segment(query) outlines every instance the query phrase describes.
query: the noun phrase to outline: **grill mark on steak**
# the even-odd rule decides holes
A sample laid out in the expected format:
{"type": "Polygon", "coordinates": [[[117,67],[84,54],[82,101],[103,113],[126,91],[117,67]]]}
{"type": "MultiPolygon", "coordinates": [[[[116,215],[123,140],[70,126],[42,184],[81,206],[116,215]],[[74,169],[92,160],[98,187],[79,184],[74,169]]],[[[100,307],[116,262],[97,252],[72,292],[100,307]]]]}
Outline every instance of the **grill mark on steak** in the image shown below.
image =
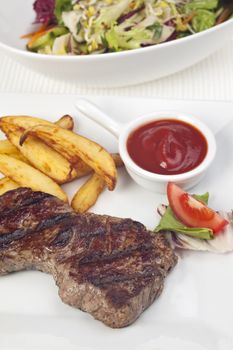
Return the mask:
{"type": "Polygon", "coordinates": [[[134,221],[130,219],[126,219],[122,222],[112,223],[111,225],[112,233],[120,234],[118,233],[122,231],[128,230],[131,228],[135,231],[145,230],[145,229],[144,225],[138,222],[134,221]]]}
{"type": "Polygon", "coordinates": [[[118,273],[115,271],[112,275],[112,273],[108,275],[108,274],[102,277],[98,275],[92,276],[94,275],[92,275],[88,277],[86,275],[86,280],[91,283],[98,287],[102,287],[106,288],[110,284],[116,284],[121,283],[127,281],[134,281],[140,279],[151,278],[151,277],[160,275],[161,277],[161,273],[159,273],[159,270],[155,271],[149,267],[146,270],[146,267],[143,271],[132,274],[127,276],[123,273],[118,273]],[[143,277],[140,276],[143,274],[143,277]]]}
{"type": "Polygon", "coordinates": [[[59,288],[59,295],[64,302],[89,313],[111,327],[124,327],[135,321],[139,316],[159,295],[163,288],[164,280],[168,272],[176,263],[177,259],[169,244],[162,234],[154,234],[147,230],[142,224],[130,219],[123,219],[92,214],[76,214],[69,206],[53,196],[39,192],[34,192],[29,189],[21,188],[9,192],[0,197],[0,274],[4,274],[14,271],[31,268],[52,273],[59,288]]]}
{"type": "Polygon", "coordinates": [[[61,222],[64,225],[62,226],[68,227],[76,222],[76,217],[71,213],[62,213],[64,214],[59,214],[57,215],[47,219],[39,223],[35,230],[38,231],[46,229],[61,222]]]}
{"type": "Polygon", "coordinates": [[[94,230],[95,231],[89,232],[82,232],[80,236],[82,237],[86,237],[85,238],[89,236],[104,236],[106,232],[106,229],[102,227],[99,227],[94,230]]]}
{"type": "Polygon", "coordinates": [[[73,235],[73,230],[69,228],[65,228],[60,231],[52,241],[50,244],[50,247],[60,248],[64,247],[68,244],[71,239],[73,235]]]}
{"type": "Polygon", "coordinates": [[[13,241],[15,241],[22,238],[29,233],[33,231],[32,230],[28,230],[20,229],[9,233],[5,233],[0,235],[0,248],[4,248],[8,245],[13,241]]]}
{"type": "Polygon", "coordinates": [[[59,214],[50,218],[46,219],[43,221],[38,223],[38,224],[31,228],[25,228],[17,229],[14,231],[2,233],[0,235],[0,249],[5,247],[10,244],[14,241],[21,239],[28,235],[40,233],[40,231],[41,231],[60,223],[61,221],[64,226],[64,222],[68,227],[72,221],[72,216],[74,216],[70,213],[65,213],[63,214],[59,214]]]}
{"type": "Polygon", "coordinates": [[[113,251],[112,250],[111,255],[103,255],[98,252],[95,252],[91,255],[87,255],[79,260],[79,265],[91,263],[107,262],[111,262],[114,260],[120,259],[127,256],[131,255],[138,251],[142,252],[146,252],[148,249],[152,247],[151,243],[147,242],[139,246],[134,247],[134,246],[126,248],[124,251],[113,251]]]}
{"type": "Polygon", "coordinates": [[[4,202],[0,202],[0,207],[1,217],[5,215],[8,215],[10,212],[15,211],[20,207],[28,206],[32,204],[36,204],[48,198],[51,198],[49,194],[43,192],[39,192],[39,194],[35,196],[35,192],[32,192],[31,195],[28,195],[27,190],[26,188],[19,188],[18,191],[19,191],[14,197],[14,202],[15,206],[13,208],[12,205],[12,198],[10,193],[9,192],[5,194],[6,198],[5,198],[4,202]],[[26,192],[26,197],[25,195],[26,192]]]}

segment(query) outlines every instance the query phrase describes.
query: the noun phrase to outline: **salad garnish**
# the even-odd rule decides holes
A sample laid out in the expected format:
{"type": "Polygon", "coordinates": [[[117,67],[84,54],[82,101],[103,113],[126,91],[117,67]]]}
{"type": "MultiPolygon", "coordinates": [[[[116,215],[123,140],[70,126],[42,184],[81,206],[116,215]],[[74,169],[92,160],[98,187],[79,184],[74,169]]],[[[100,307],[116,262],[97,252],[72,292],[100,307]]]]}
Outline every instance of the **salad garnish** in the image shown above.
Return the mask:
{"type": "Polygon", "coordinates": [[[178,219],[180,221],[184,224],[189,227],[198,227],[207,228],[213,231],[214,234],[218,234],[229,222],[223,218],[215,211],[207,206],[207,201],[203,201],[202,197],[195,197],[182,190],[180,187],[175,184],[170,182],[167,187],[167,193],[169,204],[173,212],[178,219]]]}
{"type": "Polygon", "coordinates": [[[34,9],[36,13],[36,22],[43,25],[43,31],[40,27],[38,32],[23,37],[29,37],[28,50],[40,53],[49,54],[75,55],[98,54],[109,52],[115,52],[134,49],[154,45],[186,36],[208,29],[231,17],[233,10],[231,6],[227,5],[221,0],[74,0],[35,0],[34,9]]]}
{"type": "MultiPolygon", "coordinates": [[[[162,217],[159,224],[155,229],[154,231],[156,232],[165,231],[173,231],[194,237],[196,238],[205,239],[209,240],[214,238],[214,235],[212,230],[207,228],[199,227],[192,228],[185,225],[180,221],[177,218],[172,210],[170,206],[166,206],[162,205],[157,209],[159,213],[162,217]]],[[[208,196],[208,192],[202,196],[198,197],[203,200],[208,196]]]]}
{"type": "Polygon", "coordinates": [[[167,190],[169,205],[162,204],[157,209],[161,219],[154,232],[163,232],[168,235],[172,244],[176,247],[184,249],[201,250],[216,252],[227,252],[233,250],[233,213],[216,212],[212,209],[208,207],[209,194],[207,193],[200,195],[191,195],[184,191],[179,187],[173,183],[169,183],[167,190]],[[188,198],[190,202],[187,208],[187,198],[188,198]],[[191,224],[187,224],[187,220],[191,220],[191,224]]]}

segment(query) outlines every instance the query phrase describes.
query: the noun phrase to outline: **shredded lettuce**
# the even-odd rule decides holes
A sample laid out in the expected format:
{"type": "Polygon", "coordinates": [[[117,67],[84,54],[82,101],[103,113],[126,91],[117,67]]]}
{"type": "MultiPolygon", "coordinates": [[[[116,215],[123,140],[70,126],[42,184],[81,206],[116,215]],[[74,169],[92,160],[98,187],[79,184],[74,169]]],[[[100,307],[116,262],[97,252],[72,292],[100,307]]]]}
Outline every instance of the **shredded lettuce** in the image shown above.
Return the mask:
{"type": "MultiPolygon", "coordinates": [[[[218,23],[217,18],[222,14],[225,9],[221,0],[36,0],[34,4],[34,8],[36,12],[36,20],[41,23],[65,26],[71,35],[70,43],[65,54],[71,54],[75,55],[84,54],[100,54],[100,53],[135,49],[146,46],[154,45],[186,36],[205,30],[212,27],[218,23]]],[[[35,41],[34,51],[40,50],[40,53],[46,47],[45,53],[50,52],[56,54],[59,50],[53,47],[63,40],[55,40],[45,41],[43,46],[38,38],[39,44],[35,41]]]]}
{"type": "Polygon", "coordinates": [[[195,0],[193,1],[187,2],[185,6],[185,11],[188,12],[198,10],[198,9],[213,10],[217,8],[219,0],[195,0]]]}
{"type": "Polygon", "coordinates": [[[192,28],[193,28],[195,32],[200,32],[210,28],[214,26],[216,21],[215,15],[213,12],[206,10],[202,9],[198,9],[197,11],[196,9],[195,15],[192,20],[192,28]]]}
{"type": "Polygon", "coordinates": [[[70,33],[57,37],[54,41],[53,45],[53,49],[52,53],[58,55],[66,55],[68,51],[68,44],[71,36],[70,33]]]}
{"type": "Polygon", "coordinates": [[[153,38],[155,39],[159,39],[161,36],[163,29],[163,27],[159,22],[155,22],[155,23],[147,27],[147,29],[151,30],[153,33],[153,38]]]}
{"type": "Polygon", "coordinates": [[[72,0],[55,0],[55,6],[54,13],[56,17],[58,24],[63,24],[62,17],[62,13],[65,12],[69,11],[73,9],[72,0]]]}
{"type": "Polygon", "coordinates": [[[203,31],[212,27],[216,24],[216,15],[214,10],[218,7],[219,0],[193,0],[193,1],[187,2],[185,6],[184,7],[186,13],[191,15],[192,17],[191,25],[194,32],[199,32],[203,31]]]}
{"type": "Polygon", "coordinates": [[[144,42],[149,39],[151,39],[153,34],[150,31],[137,28],[127,31],[120,31],[116,25],[113,25],[110,30],[106,33],[105,37],[108,47],[109,48],[113,51],[118,51],[126,49],[132,49],[139,48],[143,42],[144,42]]]}
{"type": "Polygon", "coordinates": [[[132,0],[120,0],[119,2],[113,5],[104,7],[100,10],[100,13],[97,19],[94,24],[97,28],[101,26],[111,26],[113,22],[115,22],[124,12],[127,8],[131,1],[132,0]]]}

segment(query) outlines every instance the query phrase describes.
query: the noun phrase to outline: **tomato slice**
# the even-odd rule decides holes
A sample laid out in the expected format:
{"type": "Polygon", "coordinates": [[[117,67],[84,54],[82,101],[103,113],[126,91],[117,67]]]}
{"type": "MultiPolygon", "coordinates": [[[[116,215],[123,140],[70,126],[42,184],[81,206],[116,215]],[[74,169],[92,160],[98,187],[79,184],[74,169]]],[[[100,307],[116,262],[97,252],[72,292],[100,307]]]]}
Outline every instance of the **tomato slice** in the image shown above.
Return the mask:
{"type": "Polygon", "coordinates": [[[179,220],[189,227],[200,227],[212,229],[214,234],[219,233],[229,222],[223,218],[216,212],[212,209],[183,190],[175,184],[170,182],[167,187],[167,193],[169,204],[174,213],[179,220]]]}

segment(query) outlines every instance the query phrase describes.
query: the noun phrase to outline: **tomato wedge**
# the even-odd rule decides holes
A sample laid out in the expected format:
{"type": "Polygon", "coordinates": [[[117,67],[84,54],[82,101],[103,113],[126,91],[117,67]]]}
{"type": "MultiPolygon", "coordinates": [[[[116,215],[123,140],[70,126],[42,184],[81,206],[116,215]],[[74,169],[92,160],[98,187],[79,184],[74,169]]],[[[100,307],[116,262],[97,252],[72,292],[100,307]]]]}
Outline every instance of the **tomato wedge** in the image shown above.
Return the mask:
{"type": "Polygon", "coordinates": [[[212,209],[183,190],[175,184],[170,182],[167,187],[167,193],[169,204],[174,213],[178,219],[188,227],[200,227],[212,229],[213,233],[216,234],[220,232],[229,222],[223,218],[216,212],[212,209]]]}

